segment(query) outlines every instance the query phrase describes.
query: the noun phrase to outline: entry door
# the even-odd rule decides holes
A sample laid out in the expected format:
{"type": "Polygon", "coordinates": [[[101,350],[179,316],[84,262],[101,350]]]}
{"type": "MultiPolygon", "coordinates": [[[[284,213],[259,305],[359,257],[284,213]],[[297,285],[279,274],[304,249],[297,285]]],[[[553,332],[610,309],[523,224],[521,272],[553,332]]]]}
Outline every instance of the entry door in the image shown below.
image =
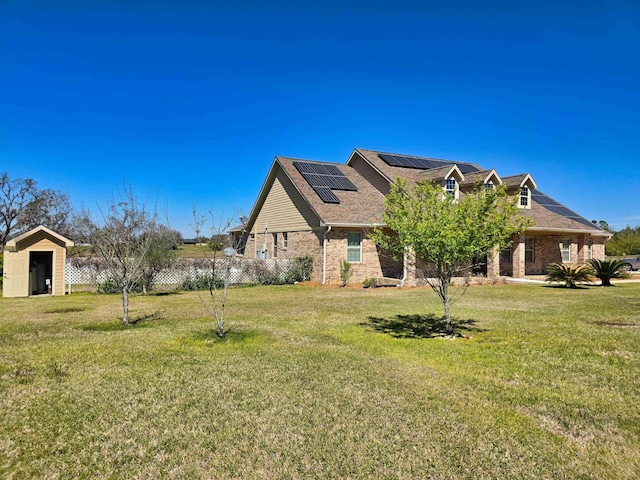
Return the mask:
{"type": "Polygon", "coordinates": [[[28,261],[29,257],[28,252],[9,252],[5,251],[4,255],[3,280],[3,297],[24,297],[28,296],[29,282],[29,269],[28,261]]]}

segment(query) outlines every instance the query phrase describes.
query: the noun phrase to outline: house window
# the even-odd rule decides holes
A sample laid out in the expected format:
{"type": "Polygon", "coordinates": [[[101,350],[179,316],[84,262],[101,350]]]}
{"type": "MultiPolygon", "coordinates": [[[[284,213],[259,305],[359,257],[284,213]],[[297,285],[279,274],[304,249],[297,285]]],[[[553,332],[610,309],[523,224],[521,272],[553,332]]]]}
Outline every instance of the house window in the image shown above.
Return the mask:
{"type": "Polygon", "coordinates": [[[357,263],[361,262],[362,254],[362,234],[354,232],[347,234],[347,261],[357,263]]]}
{"type": "Polygon", "coordinates": [[[503,248],[500,253],[500,262],[509,263],[513,262],[512,261],[512,251],[510,247],[506,247],[508,248],[503,248]]]}
{"type": "Polygon", "coordinates": [[[566,263],[566,262],[570,262],[570,247],[571,243],[569,239],[563,239],[562,242],[562,261],[566,263]]]}
{"type": "Polygon", "coordinates": [[[275,258],[277,257],[278,249],[278,235],[277,233],[273,233],[273,257],[275,258]]]}
{"type": "Polygon", "coordinates": [[[445,192],[453,198],[455,198],[456,190],[456,180],[453,178],[447,178],[445,184],[445,192]]]}
{"type": "Polygon", "coordinates": [[[587,256],[586,254],[587,260],[592,260],[593,258],[593,251],[592,249],[593,243],[592,239],[588,239],[587,242],[587,256]]]}
{"type": "Polygon", "coordinates": [[[490,181],[484,184],[486,192],[487,191],[491,191],[494,187],[494,185],[492,181],[490,181]]]}
{"type": "Polygon", "coordinates": [[[527,186],[523,186],[520,190],[520,207],[523,208],[528,208],[529,204],[529,200],[530,192],[528,187],[527,186]]]}
{"type": "Polygon", "coordinates": [[[288,246],[288,232],[284,232],[283,235],[283,248],[287,248],[288,246]]]}
{"type": "Polygon", "coordinates": [[[525,261],[526,263],[530,263],[534,262],[534,238],[525,238],[525,261]]]}

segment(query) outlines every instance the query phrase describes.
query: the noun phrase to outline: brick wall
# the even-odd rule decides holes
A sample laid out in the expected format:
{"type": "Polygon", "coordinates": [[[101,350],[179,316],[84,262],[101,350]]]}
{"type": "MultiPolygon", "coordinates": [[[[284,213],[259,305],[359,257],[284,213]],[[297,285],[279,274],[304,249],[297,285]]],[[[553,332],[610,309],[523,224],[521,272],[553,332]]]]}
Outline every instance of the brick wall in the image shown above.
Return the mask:
{"type": "Polygon", "coordinates": [[[358,232],[362,234],[362,247],[361,262],[352,262],[353,274],[351,278],[351,283],[360,283],[367,277],[380,277],[401,278],[403,269],[402,263],[396,261],[388,255],[379,252],[374,242],[368,238],[365,231],[352,229],[332,229],[327,236],[327,283],[338,284],[341,282],[340,277],[340,261],[347,258],[347,234],[350,232],[358,232]]]}

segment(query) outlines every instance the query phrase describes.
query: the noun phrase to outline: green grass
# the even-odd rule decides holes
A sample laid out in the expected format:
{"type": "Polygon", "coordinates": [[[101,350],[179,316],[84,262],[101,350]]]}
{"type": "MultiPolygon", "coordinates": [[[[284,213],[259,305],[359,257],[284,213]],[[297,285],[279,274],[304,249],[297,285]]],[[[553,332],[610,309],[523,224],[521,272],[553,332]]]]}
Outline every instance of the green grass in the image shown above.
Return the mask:
{"type": "MultiPolygon", "coordinates": [[[[205,256],[212,259],[214,252],[206,245],[202,245],[182,244],[178,249],[178,256],[186,258],[204,258],[205,256]]],[[[222,256],[221,252],[218,252],[218,256],[222,256]]]]}
{"type": "Polygon", "coordinates": [[[470,339],[439,337],[441,306],[429,290],[318,288],[299,286],[237,288],[231,291],[227,307],[231,332],[226,342],[219,342],[194,293],[132,298],[132,315],[147,319],[128,329],[118,325],[120,297],[83,294],[60,297],[0,300],[0,478],[366,478],[568,478],[628,479],[640,477],[640,317],[640,284],[626,284],[611,288],[564,289],[535,286],[500,285],[470,288],[452,310],[460,332],[470,339]]]}

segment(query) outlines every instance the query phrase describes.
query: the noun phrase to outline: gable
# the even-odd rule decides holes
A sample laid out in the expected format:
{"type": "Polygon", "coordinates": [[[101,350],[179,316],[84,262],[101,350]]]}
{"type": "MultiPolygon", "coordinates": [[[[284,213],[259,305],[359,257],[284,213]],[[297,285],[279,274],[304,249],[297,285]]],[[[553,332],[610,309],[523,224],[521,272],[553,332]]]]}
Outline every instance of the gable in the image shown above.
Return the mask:
{"type": "Polygon", "coordinates": [[[266,227],[269,232],[296,231],[313,229],[320,225],[320,221],[307,202],[298,191],[282,169],[278,168],[273,182],[267,194],[263,204],[252,226],[252,233],[262,233],[266,227]]]}

